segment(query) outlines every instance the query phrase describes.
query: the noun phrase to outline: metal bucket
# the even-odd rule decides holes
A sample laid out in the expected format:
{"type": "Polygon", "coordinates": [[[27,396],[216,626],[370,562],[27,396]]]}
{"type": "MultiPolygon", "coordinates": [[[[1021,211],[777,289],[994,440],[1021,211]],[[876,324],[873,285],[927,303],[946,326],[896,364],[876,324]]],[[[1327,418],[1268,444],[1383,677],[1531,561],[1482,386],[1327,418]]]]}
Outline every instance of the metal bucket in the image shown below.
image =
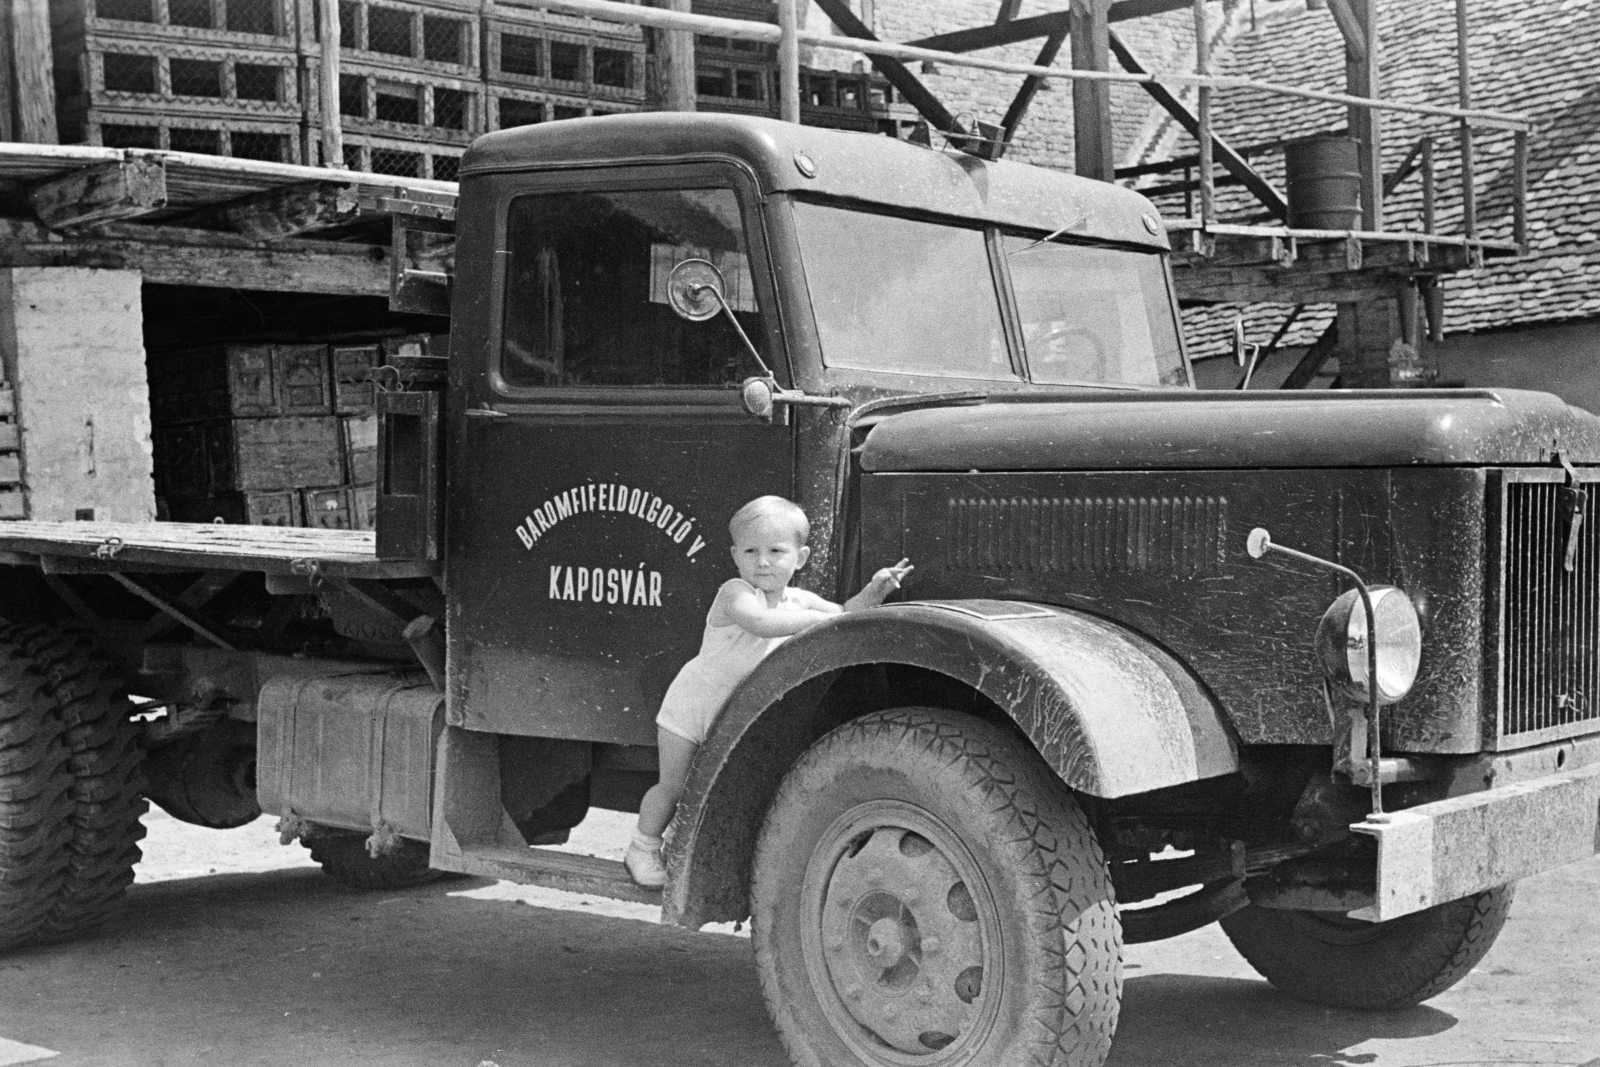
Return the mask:
{"type": "Polygon", "coordinates": [[[1314,137],[1290,143],[1285,148],[1289,225],[1295,228],[1337,230],[1359,229],[1361,224],[1360,178],[1358,143],[1354,138],[1330,135],[1314,137]]]}

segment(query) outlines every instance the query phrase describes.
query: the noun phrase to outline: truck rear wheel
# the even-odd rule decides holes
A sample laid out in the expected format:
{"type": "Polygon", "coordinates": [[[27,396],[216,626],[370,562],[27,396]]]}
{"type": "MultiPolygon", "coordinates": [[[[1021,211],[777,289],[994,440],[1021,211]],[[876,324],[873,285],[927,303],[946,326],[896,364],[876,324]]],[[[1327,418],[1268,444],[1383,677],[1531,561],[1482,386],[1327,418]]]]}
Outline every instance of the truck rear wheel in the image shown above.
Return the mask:
{"type": "Polygon", "coordinates": [[[1035,1062],[1097,1067],[1108,1054],[1120,1003],[1120,931],[1104,858],[1082,810],[1035,753],[994,725],[942,709],[906,708],[874,713],[840,727],[816,743],[787,774],[767,815],[755,853],[752,900],[753,941],[763,993],[778,1032],[795,1063],[812,1067],[959,1063],[979,1067],[1035,1062]]]}
{"type": "Polygon", "coordinates": [[[31,941],[44,924],[66,878],[73,803],[60,722],[45,691],[45,683],[20,648],[0,634],[0,952],[31,941]]]}
{"type": "Polygon", "coordinates": [[[305,841],[312,857],[330,877],[350,888],[363,891],[386,890],[416,887],[436,880],[445,873],[428,867],[429,847],[423,842],[402,838],[393,850],[373,858],[366,846],[366,835],[336,831],[320,831],[305,841]]]}
{"type": "Polygon", "coordinates": [[[1274,986],[1298,999],[1335,1007],[1360,1010],[1394,1010],[1415,1005],[1443,992],[1465,976],[1489,951],[1504,924],[1514,893],[1514,884],[1507,885],[1382,923],[1362,922],[1339,914],[1272,909],[1251,905],[1220,921],[1223,929],[1245,960],[1274,986]]]}
{"type": "Polygon", "coordinates": [[[142,795],[142,748],[128,697],[110,662],[98,652],[93,637],[85,632],[40,625],[10,627],[5,636],[28,656],[45,681],[45,693],[63,730],[71,803],[67,874],[35,939],[52,941],[68,939],[102,924],[112,915],[133,878],[133,868],[142,856],[138,843],[146,833],[141,818],[148,806],[142,795]]]}

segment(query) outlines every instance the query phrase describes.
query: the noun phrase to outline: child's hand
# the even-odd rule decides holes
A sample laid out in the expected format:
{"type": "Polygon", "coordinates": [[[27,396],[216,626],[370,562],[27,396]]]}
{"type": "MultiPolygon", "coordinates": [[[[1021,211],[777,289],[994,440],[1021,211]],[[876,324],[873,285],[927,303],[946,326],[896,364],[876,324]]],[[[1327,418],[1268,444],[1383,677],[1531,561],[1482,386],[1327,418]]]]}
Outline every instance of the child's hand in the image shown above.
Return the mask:
{"type": "Polygon", "coordinates": [[[863,592],[874,598],[877,603],[881,603],[893,592],[899,589],[914,567],[906,558],[895,565],[877,570],[863,592]]]}

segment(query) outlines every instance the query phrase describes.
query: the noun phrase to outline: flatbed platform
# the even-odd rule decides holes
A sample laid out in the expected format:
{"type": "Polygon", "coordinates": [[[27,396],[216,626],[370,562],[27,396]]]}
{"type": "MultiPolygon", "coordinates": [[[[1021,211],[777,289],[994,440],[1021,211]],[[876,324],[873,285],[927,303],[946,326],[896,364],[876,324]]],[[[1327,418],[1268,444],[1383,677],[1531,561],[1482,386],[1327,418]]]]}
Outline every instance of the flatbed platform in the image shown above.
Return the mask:
{"type": "Polygon", "coordinates": [[[405,559],[381,560],[377,557],[374,532],[331,529],[162,522],[143,523],[19,521],[0,523],[0,564],[40,566],[48,572],[78,573],[99,571],[232,570],[291,575],[321,575],[337,578],[413,578],[434,576],[440,569],[436,562],[405,559]]]}

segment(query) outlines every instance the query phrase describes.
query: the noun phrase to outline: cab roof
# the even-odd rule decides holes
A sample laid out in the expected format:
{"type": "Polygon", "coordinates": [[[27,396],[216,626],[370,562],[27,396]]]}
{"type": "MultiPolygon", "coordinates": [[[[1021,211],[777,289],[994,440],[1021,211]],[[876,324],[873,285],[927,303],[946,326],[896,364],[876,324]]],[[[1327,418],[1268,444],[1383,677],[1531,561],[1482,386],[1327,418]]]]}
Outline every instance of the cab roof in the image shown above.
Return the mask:
{"type": "Polygon", "coordinates": [[[1169,246],[1157,212],[1142,195],[1117,186],[1023,163],[985,161],[953,150],[933,150],[881,135],[808,127],[765,118],[703,113],[651,112],[558,121],[494,132],[479,138],[465,155],[459,174],[464,184],[483,174],[594,166],[721,159],[740,163],[753,172],[763,194],[806,193],[1046,232],[1063,231],[1063,236],[1118,242],[1165,249],[1169,246]]]}

